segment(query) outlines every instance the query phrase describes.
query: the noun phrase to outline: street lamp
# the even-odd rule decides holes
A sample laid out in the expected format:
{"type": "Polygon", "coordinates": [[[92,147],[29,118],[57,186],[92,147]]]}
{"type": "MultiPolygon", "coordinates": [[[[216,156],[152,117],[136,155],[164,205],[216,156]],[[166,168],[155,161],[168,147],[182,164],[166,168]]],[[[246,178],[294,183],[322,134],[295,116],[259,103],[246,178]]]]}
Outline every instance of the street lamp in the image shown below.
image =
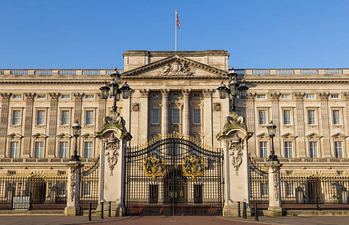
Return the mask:
{"type": "Polygon", "coordinates": [[[124,83],[120,89],[119,86],[120,74],[117,70],[117,68],[114,68],[114,72],[110,75],[112,79],[109,84],[105,81],[105,83],[100,87],[101,93],[101,98],[104,99],[108,99],[109,93],[111,97],[114,98],[114,103],[112,108],[114,113],[118,112],[117,111],[117,109],[116,102],[120,100],[120,96],[122,93],[122,98],[125,99],[126,99],[130,96],[129,95],[131,89],[127,83],[127,82],[124,83]]]}
{"type": "Polygon", "coordinates": [[[77,153],[77,138],[80,136],[81,126],[78,122],[78,121],[77,119],[73,125],[72,124],[73,131],[73,135],[75,138],[75,146],[74,153],[71,158],[70,161],[80,161],[80,157],[77,153]]]}
{"type": "Polygon", "coordinates": [[[271,154],[269,156],[269,161],[278,161],[277,156],[275,155],[273,139],[275,137],[276,131],[276,126],[271,120],[269,124],[267,127],[269,136],[271,139],[271,154]]]}
{"type": "Polygon", "coordinates": [[[221,99],[225,99],[226,98],[226,94],[228,93],[229,99],[233,102],[232,105],[232,111],[235,111],[235,103],[234,101],[236,97],[242,98],[242,99],[246,98],[246,94],[248,89],[249,89],[245,83],[244,84],[244,80],[241,81],[241,83],[238,83],[237,78],[237,73],[234,72],[233,68],[233,66],[229,72],[229,81],[228,88],[221,80],[221,84],[218,87],[219,95],[221,99]]]}

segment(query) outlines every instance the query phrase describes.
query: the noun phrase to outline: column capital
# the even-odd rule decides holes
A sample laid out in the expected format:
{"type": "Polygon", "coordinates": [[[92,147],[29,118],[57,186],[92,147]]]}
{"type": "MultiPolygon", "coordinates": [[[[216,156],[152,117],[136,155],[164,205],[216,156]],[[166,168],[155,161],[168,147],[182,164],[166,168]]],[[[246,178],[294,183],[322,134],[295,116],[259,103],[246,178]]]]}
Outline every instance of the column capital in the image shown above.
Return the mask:
{"type": "Polygon", "coordinates": [[[211,98],[212,96],[213,91],[215,90],[211,89],[203,89],[202,92],[205,98],[211,98]]]}
{"type": "Polygon", "coordinates": [[[184,97],[189,97],[189,95],[191,91],[191,89],[182,89],[182,94],[183,92],[184,97]]]}
{"type": "Polygon", "coordinates": [[[25,99],[28,100],[33,100],[35,95],[35,93],[24,93],[25,99]]]}
{"type": "Polygon", "coordinates": [[[48,93],[48,94],[50,98],[50,100],[58,100],[58,98],[60,95],[60,93],[48,93]]]}
{"type": "Polygon", "coordinates": [[[161,89],[160,91],[162,95],[162,97],[166,97],[167,98],[169,94],[170,90],[171,89],[161,89]]]}
{"type": "Polygon", "coordinates": [[[298,100],[303,100],[303,99],[305,95],[306,94],[301,92],[298,92],[294,93],[294,95],[297,101],[298,100]]]}
{"type": "Polygon", "coordinates": [[[141,97],[146,98],[149,96],[149,89],[141,89],[139,90],[141,94],[141,97]]]}
{"type": "Polygon", "coordinates": [[[345,100],[349,100],[349,92],[342,92],[342,94],[345,100]]]}
{"type": "Polygon", "coordinates": [[[281,93],[276,92],[274,93],[269,93],[270,98],[273,100],[279,100],[279,99],[281,95],[281,93]]]}
{"type": "Polygon", "coordinates": [[[252,94],[251,92],[247,94],[246,98],[249,100],[254,100],[257,94],[253,92],[252,94]]]}
{"type": "Polygon", "coordinates": [[[0,97],[1,96],[3,100],[9,100],[9,98],[13,95],[10,93],[0,93],[0,97]]]}
{"type": "Polygon", "coordinates": [[[328,92],[322,92],[318,93],[318,94],[321,100],[328,100],[328,99],[330,95],[330,93],[328,92]]]}
{"type": "Polygon", "coordinates": [[[73,95],[76,101],[77,100],[81,100],[83,98],[84,94],[85,93],[73,93],[73,95]]]}

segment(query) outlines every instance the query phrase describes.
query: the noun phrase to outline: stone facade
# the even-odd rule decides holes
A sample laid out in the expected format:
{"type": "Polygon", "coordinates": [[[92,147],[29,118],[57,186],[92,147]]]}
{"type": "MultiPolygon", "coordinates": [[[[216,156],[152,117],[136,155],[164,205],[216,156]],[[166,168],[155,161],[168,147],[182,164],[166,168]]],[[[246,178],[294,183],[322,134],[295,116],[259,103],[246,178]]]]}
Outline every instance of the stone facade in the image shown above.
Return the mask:
{"type": "MultiPolygon", "coordinates": [[[[247,130],[254,133],[248,141],[249,153],[260,162],[265,162],[270,150],[270,143],[266,126],[272,119],[277,126],[276,136],[274,140],[276,153],[283,165],[282,170],[293,171],[299,170],[346,171],[349,164],[349,125],[348,69],[235,69],[239,80],[244,79],[249,88],[246,99],[237,98],[235,101],[237,112],[246,119],[247,130]]],[[[78,152],[85,161],[98,156],[100,141],[94,134],[100,130],[105,116],[110,115],[113,99],[100,99],[99,88],[105,80],[110,81],[109,75],[114,71],[105,69],[91,70],[10,70],[0,69],[1,104],[0,125],[0,160],[1,170],[66,170],[66,164],[73,152],[75,143],[72,137],[72,125],[77,118],[82,126],[82,135],[78,142],[78,152]]],[[[203,144],[216,147],[221,145],[215,136],[223,129],[224,119],[229,113],[229,99],[219,99],[217,88],[221,80],[228,84],[228,51],[167,51],[125,51],[124,56],[124,69],[122,73],[121,82],[126,80],[132,89],[131,98],[117,102],[118,110],[125,120],[127,130],[134,137],[130,143],[133,146],[140,145],[159,135],[165,135],[174,131],[194,137],[203,144]]]]}

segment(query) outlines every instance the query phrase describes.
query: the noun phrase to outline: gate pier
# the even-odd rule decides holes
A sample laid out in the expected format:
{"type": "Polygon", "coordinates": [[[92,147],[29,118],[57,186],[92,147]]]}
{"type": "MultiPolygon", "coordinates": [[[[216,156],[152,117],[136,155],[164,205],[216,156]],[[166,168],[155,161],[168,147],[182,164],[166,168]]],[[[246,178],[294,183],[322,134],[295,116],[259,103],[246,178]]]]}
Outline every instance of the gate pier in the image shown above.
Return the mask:
{"type": "MultiPolygon", "coordinates": [[[[109,117],[106,117],[103,129],[96,134],[101,141],[100,148],[100,169],[99,190],[100,188],[97,211],[102,211],[100,202],[111,202],[111,206],[112,216],[120,216],[125,215],[125,185],[124,187],[125,179],[123,171],[125,171],[125,151],[127,144],[133,137],[126,131],[123,118],[118,113],[114,113],[113,118],[109,117]]],[[[107,210],[109,204],[104,204],[104,210],[107,210]]]]}
{"type": "MultiPolygon", "coordinates": [[[[217,139],[221,142],[221,146],[223,150],[224,158],[225,159],[223,172],[224,176],[224,187],[225,191],[224,198],[223,216],[228,217],[238,217],[239,214],[238,209],[238,202],[245,202],[247,206],[247,211],[250,215],[249,204],[250,195],[249,178],[249,159],[247,143],[248,139],[252,136],[252,133],[247,131],[243,117],[239,116],[237,112],[231,112],[229,117],[227,117],[222,131],[217,135],[217,139]]],[[[240,207],[241,213],[242,211],[242,207],[240,207]]]]}

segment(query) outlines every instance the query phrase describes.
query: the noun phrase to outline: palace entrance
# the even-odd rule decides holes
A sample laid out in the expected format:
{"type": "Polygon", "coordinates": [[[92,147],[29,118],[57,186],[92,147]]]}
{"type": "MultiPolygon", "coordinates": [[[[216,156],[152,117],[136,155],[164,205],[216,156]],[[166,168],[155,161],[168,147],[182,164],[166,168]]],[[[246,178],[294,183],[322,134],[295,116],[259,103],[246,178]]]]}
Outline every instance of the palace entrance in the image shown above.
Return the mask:
{"type": "Polygon", "coordinates": [[[221,215],[222,211],[222,150],[219,148],[205,148],[191,138],[186,138],[179,134],[174,133],[151,141],[145,146],[132,147],[126,149],[125,189],[126,193],[125,205],[127,215],[221,215]]]}

